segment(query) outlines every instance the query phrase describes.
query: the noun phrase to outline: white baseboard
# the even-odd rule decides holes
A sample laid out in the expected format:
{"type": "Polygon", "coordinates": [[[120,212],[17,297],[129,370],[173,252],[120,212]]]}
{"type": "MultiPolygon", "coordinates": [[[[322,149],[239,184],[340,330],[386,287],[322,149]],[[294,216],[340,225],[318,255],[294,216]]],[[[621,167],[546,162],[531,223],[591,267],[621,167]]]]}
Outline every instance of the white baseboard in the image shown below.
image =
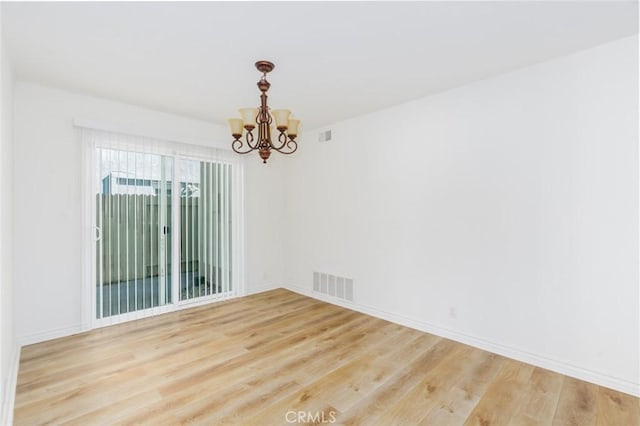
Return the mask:
{"type": "Polygon", "coordinates": [[[5,388],[4,387],[3,400],[1,401],[0,424],[3,425],[12,425],[17,382],[20,358],[21,347],[17,345],[14,345],[9,364],[8,375],[5,388]]]}
{"type": "Polygon", "coordinates": [[[281,287],[274,285],[261,285],[263,286],[250,287],[246,289],[245,295],[249,295],[256,294],[272,290],[274,290],[281,287]]]}
{"type": "Polygon", "coordinates": [[[83,326],[79,324],[75,326],[54,329],[45,331],[24,336],[18,336],[19,345],[24,346],[37,343],[62,337],[64,337],[83,332],[83,326]]]}
{"type": "Polygon", "coordinates": [[[308,289],[288,284],[285,288],[300,294],[363,313],[401,325],[459,342],[519,361],[602,386],[635,396],[640,398],[640,383],[636,383],[602,373],[586,369],[557,360],[524,351],[520,349],[489,341],[435,325],[419,320],[394,313],[328,296],[308,289]]]}

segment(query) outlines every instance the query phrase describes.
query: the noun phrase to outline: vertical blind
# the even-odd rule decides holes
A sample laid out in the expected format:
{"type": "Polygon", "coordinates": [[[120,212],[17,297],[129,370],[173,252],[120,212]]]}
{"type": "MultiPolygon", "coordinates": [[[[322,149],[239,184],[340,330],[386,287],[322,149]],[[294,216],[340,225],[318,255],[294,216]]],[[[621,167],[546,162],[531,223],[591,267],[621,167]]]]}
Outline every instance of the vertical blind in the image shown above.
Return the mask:
{"type": "Polygon", "coordinates": [[[180,286],[180,300],[226,293],[232,290],[232,210],[231,165],[183,158],[180,178],[181,192],[181,215],[180,228],[181,232],[180,247],[181,270],[185,273],[180,286]]]}
{"type": "Polygon", "coordinates": [[[82,139],[92,152],[92,204],[95,233],[95,253],[92,269],[95,273],[95,320],[118,317],[140,317],[139,313],[192,301],[230,297],[237,293],[237,267],[239,213],[237,187],[239,166],[217,150],[91,129],[82,129],[82,139]]]}

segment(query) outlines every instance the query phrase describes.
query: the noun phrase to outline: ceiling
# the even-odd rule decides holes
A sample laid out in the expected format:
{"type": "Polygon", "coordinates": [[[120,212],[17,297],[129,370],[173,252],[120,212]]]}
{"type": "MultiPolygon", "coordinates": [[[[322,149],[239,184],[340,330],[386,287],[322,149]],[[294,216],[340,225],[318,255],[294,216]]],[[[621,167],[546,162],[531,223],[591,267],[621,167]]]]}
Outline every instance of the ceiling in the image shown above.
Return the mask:
{"type": "Polygon", "coordinates": [[[472,2],[260,2],[2,3],[4,34],[18,79],[104,97],[222,124],[226,118],[237,115],[237,108],[259,104],[256,83],[260,76],[253,64],[257,59],[269,59],[277,65],[269,77],[271,85],[269,106],[291,108],[307,130],[400,103],[630,35],[638,33],[638,2],[472,2]]]}

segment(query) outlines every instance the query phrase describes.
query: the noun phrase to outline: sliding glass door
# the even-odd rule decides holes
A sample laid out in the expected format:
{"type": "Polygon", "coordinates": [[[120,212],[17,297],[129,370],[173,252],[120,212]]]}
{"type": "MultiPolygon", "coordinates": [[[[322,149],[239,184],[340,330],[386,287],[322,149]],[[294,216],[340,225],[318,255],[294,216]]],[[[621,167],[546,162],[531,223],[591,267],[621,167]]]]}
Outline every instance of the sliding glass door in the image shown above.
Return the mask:
{"type": "Polygon", "coordinates": [[[92,293],[95,310],[92,323],[96,326],[138,318],[179,308],[184,305],[237,295],[238,283],[239,198],[237,192],[238,166],[215,152],[215,156],[200,152],[181,152],[171,146],[161,148],[132,144],[127,136],[85,130],[83,137],[91,142],[91,169],[88,173],[92,176],[90,216],[95,232],[91,270],[94,281],[92,293]]]}
{"type": "Polygon", "coordinates": [[[232,205],[231,165],[183,158],[180,162],[180,184],[181,188],[180,205],[180,266],[181,274],[179,299],[182,301],[197,298],[227,293],[233,290],[232,283],[232,205]]]}
{"type": "Polygon", "coordinates": [[[98,192],[96,196],[96,228],[99,234],[96,244],[96,313],[98,319],[164,305],[172,302],[171,281],[171,249],[170,226],[172,215],[171,200],[174,159],[166,156],[104,148],[96,148],[97,169],[99,178],[98,192]]]}

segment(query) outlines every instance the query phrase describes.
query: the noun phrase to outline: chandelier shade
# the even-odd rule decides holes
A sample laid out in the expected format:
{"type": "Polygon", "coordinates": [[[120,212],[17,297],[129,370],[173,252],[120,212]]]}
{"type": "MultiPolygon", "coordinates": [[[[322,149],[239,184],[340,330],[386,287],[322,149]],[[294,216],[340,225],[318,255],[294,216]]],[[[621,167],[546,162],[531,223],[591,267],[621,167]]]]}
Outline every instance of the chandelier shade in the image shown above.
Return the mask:
{"type": "Polygon", "coordinates": [[[288,135],[291,137],[296,137],[298,133],[298,129],[300,122],[300,120],[296,119],[289,119],[288,122],[288,135]]]}
{"type": "Polygon", "coordinates": [[[243,131],[243,121],[244,120],[235,118],[233,119],[229,119],[228,121],[230,125],[232,135],[234,136],[237,135],[241,136],[243,131]]]}
{"type": "Polygon", "coordinates": [[[291,111],[287,109],[279,109],[271,110],[267,103],[267,92],[271,84],[266,80],[267,73],[273,70],[274,64],[268,61],[259,61],[254,65],[263,74],[257,85],[261,93],[260,96],[261,102],[258,108],[239,108],[240,118],[232,118],[228,120],[233,139],[232,148],[238,154],[246,154],[257,150],[264,163],[266,163],[272,151],[276,151],[285,154],[291,154],[297,150],[297,139],[300,120],[291,117],[291,111]],[[272,134],[278,134],[276,143],[272,140],[272,134]],[[276,131],[273,127],[274,122],[276,131]]]}
{"type": "Polygon", "coordinates": [[[251,127],[251,126],[255,127],[256,123],[256,118],[258,114],[258,108],[240,108],[239,111],[242,118],[243,123],[245,127],[251,127]]]}

